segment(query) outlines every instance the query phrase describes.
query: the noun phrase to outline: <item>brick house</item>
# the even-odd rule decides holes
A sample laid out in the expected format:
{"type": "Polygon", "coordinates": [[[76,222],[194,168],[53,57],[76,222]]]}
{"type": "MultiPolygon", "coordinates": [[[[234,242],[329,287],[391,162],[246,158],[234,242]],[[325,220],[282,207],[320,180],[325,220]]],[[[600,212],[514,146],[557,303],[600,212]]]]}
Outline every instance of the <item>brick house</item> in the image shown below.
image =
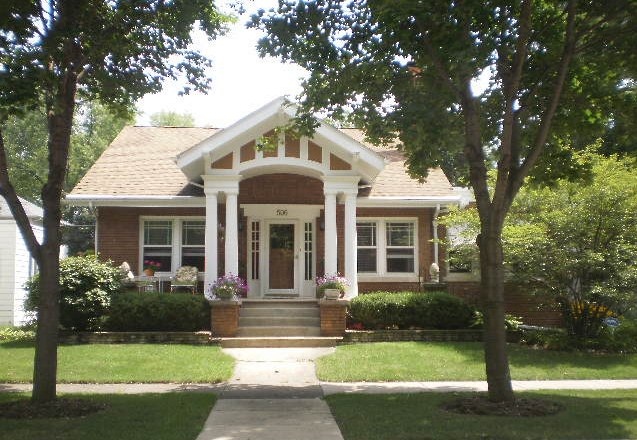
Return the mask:
{"type": "Polygon", "coordinates": [[[410,178],[405,170],[403,154],[393,147],[375,147],[364,142],[362,131],[355,129],[337,129],[322,122],[311,140],[280,134],[276,150],[256,151],[257,140],[286,123],[295,111],[280,97],[225,129],[170,127],[126,127],[122,131],[67,197],[69,204],[95,207],[97,212],[96,246],[100,255],[117,263],[127,260],[135,273],[141,272],[144,261],[149,259],[161,262],[160,274],[169,275],[182,265],[198,266],[205,286],[224,273],[239,274],[247,279],[251,298],[283,297],[314,298],[316,275],[341,273],[351,282],[348,296],[375,289],[413,289],[429,279],[429,267],[435,262],[445,268],[435,239],[438,233],[436,219],[442,209],[459,203],[460,197],[440,169],[431,170],[424,184],[410,178]]]}

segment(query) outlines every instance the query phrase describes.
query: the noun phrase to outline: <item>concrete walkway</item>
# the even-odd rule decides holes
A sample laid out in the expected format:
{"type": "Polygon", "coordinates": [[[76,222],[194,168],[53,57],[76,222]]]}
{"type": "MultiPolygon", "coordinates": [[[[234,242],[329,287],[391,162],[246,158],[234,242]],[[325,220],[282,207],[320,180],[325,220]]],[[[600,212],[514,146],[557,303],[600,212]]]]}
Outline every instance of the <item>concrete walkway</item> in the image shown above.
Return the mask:
{"type": "Polygon", "coordinates": [[[323,393],[315,372],[314,360],[318,357],[334,352],[334,348],[281,348],[277,349],[257,348],[243,348],[241,349],[223,349],[237,360],[233,377],[219,394],[220,399],[211,412],[197,440],[247,440],[251,439],[270,440],[292,440],[296,439],[319,440],[344,440],[326,402],[321,399],[323,393]]]}

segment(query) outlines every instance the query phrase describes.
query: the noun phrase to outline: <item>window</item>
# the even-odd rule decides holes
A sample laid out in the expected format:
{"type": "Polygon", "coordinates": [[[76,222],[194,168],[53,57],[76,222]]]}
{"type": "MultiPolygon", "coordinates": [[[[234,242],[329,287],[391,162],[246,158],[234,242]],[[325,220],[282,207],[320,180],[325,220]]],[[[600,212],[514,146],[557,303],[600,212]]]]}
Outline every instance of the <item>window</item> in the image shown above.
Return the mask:
{"type": "Polygon", "coordinates": [[[181,266],[192,266],[197,267],[199,271],[204,271],[205,253],[205,221],[182,221],[182,229],[181,266]]]}
{"type": "Polygon", "coordinates": [[[357,244],[358,248],[357,253],[357,271],[360,273],[377,273],[377,254],[376,223],[357,223],[357,244]]]}
{"type": "Polygon", "coordinates": [[[259,273],[260,243],[260,224],[257,220],[252,222],[251,243],[251,279],[255,280],[259,280],[259,273]]]}
{"type": "Polygon", "coordinates": [[[386,221],[381,219],[357,223],[357,270],[359,274],[377,275],[396,274],[415,274],[418,265],[416,247],[416,222],[409,220],[398,220],[386,221]]]}
{"type": "Polygon", "coordinates": [[[305,265],[304,270],[305,274],[304,279],[312,281],[313,277],[313,225],[310,221],[304,224],[304,247],[305,265]]]}
{"type": "Polygon", "coordinates": [[[201,218],[194,218],[156,218],[142,219],[142,246],[140,272],[143,270],[144,261],[149,260],[160,262],[159,272],[172,272],[182,266],[195,266],[201,271],[205,271],[205,221],[201,218]]]}
{"type": "Polygon", "coordinates": [[[414,223],[386,223],[386,256],[387,260],[386,264],[387,272],[394,273],[414,273],[415,246],[414,245],[414,223]]]}
{"type": "Polygon", "coordinates": [[[160,271],[172,271],[172,254],[173,220],[155,220],[153,221],[144,221],[144,228],[143,255],[142,265],[147,260],[157,261],[160,265],[160,271]]]}

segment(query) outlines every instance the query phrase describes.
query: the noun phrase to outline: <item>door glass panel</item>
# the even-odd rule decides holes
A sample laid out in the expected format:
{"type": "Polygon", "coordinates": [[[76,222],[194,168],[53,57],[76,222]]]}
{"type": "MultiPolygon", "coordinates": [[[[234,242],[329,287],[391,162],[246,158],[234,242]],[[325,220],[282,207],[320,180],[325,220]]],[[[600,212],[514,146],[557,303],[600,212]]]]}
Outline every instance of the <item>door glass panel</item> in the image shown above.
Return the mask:
{"type": "Polygon", "coordinates": [[[270,289],[294,289],[294,224],[270,224],[269,239],[270,243],[269,250],[269,279],[270,289]]]}

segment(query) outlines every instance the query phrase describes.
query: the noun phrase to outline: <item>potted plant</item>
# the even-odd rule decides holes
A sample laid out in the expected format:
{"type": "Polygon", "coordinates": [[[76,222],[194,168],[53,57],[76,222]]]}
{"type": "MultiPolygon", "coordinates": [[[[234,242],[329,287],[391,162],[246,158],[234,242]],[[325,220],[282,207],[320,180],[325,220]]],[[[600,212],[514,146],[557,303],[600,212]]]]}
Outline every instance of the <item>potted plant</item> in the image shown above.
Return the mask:
{"type": "Polygon", "coordinates": [[[159,270],[161,267],[161,263],[151,260],[145,260],[144,263],[144,274],[148,276],[153,276],[155,272],[159,270]]]}
{"type": "Polygon", "coordinates": [[[214,300],[218,299],[223,300],[235,299],[246,296],[248,291],[248,287],[245,281],[239,276],[230,273],[218,278],[213,284],[211,284],[207,290],[206,295],[209,300],[214,300]]]}
{"type": "Polygon", "coordinates": [[[322,277],[317,277],[316,282],[319,293],[323,293],[325,299],[337,299],[344,296],[345,291],[349,284],[348,280],[338,274],[331,275],[325,275],[322,277]]]}

